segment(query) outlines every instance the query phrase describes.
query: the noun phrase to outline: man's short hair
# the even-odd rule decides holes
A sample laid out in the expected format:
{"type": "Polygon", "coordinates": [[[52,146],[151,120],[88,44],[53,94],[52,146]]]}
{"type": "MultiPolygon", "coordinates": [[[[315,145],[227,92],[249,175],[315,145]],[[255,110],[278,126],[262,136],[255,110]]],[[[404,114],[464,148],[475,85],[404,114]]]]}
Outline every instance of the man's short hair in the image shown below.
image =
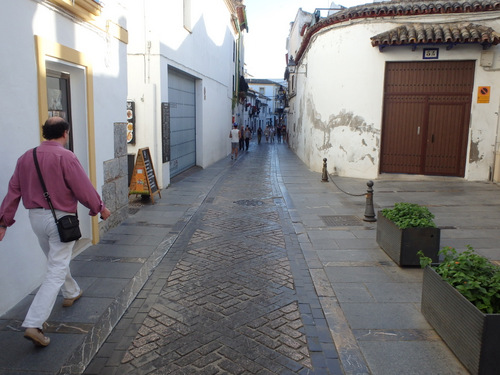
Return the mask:
{"type": "Polygon", "coordinates": [[[65,131],[69,130],[70,126],[68,122],[61,118],[57,117],[50,117],[45,123],[42,127],[42,133],[44,138],[48,140],[57,139],[63,136],[65,131]]]}

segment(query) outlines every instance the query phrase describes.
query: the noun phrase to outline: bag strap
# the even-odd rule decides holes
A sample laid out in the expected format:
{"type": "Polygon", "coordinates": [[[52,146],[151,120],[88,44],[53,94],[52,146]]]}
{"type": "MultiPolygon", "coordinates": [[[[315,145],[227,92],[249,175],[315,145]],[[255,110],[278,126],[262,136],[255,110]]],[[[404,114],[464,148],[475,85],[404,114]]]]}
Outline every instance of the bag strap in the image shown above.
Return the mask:
{"type": "Polygon", "coordinates": [[[42,176],[41,172],[37,158],[36,150],[36,146],[33,150],[33,154],[35,166],[37,171],[40,182],[44,191],[44,196],[47,201],[49,206],[51,210],[56,223],[58,222],[51,200],[42,176]]]}

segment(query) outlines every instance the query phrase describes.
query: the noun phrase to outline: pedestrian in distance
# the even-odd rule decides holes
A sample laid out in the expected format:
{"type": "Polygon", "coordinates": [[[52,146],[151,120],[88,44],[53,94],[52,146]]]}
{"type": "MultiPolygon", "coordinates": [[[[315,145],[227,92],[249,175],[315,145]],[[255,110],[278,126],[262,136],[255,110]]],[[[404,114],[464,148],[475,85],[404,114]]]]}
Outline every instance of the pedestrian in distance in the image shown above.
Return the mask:
{"type": "Polygon", "coordinates": [[[263,130],[262,132],[262,127],[261,129],[260,125],[257,131],[258,143],[260,146],[263,130]]]}
{"type": "MultiPolygon", "coordinates": [[[[15,223],[14,217],[21,199],[25,208],[29,210],[31,226],[47,259],[46,273],[43,281],[31,304],[22,326],[25,330],[24,337],[38,346],[46,347],[51,339],[43,334],[43,326],[50,315],[60,290],[62,291],[64,307],[69,307],[82,296],[83,291],[72,277],[69,266],[75,241],[61,242],[55,220],[47,201],[35,166],[33,149],[29,149],[18,159],[14,172],[8,184],[8,191],[0,207],[0,242],[5,237],[7,229],[15,223]]],[[[64,147],[69,141],[69,123],[59,117],[50,117],[42,127],[44,140],[36,149],[38,163],[58,219],[66,215],[76,215],[78,201],[89,209],[89,215],[94,216],[100,213],[102,219],[105,220],[110,216],[110,212],[105,206],[75,154],[64,147]]]]}
{"type": "Polygon", "coordinates": [[[277,126],[276,128],[277,140],[278,143],[281,143],[281,126],[277,126]]]}
{"type": "Polygon", "coordinates": [[[237,124],[234,124],[233,127],[230,132],[229,137],[231,140],[231,158],[232,160],[236,160],[238,156],[238,150],[241,137],[240,131],[237,124]]]}
{"type": "Polygon", "coordinates": [[[283,143],[288,143],[288,134],[287,130],[286,125],[283,125],[282,128],[281,132],[282,134],[283,143]]]}
{"type": "Polygon", "coordinates": [[[269,125],[267,125],[265,130],[264,131],[265,136],[266,140],[266,143],[270,142],[269,141],[270,132],[270,128],[269,125]]]}
{"type": "Polygon", "coordinates": [[[244,133],[245,129],[243,125],[242,124],[239,128],[240,133],[239,144],[239,150],[244,150],[244,133]]]}
{"type": "Polygon", "coordinates": [[[251,137],[251,131],[248,125],[245,130],[244,137],[245,135],[245,141],[246,151],[248,151],[249,147],[249,145],[251,137]]]}

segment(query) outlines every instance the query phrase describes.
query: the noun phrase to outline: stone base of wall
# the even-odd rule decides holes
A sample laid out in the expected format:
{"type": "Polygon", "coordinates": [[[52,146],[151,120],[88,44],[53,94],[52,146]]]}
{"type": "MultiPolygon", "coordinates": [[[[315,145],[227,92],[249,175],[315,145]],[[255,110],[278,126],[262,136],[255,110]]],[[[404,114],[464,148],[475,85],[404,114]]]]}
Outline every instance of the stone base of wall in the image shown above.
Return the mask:
{"type": "Polygon", "coordinates": [[[127,123],[114,123],[114,158],[104,162],[104,184],[102,187],[102,198],[107,207],[111,212],[111,216],[105,221],[101,221],[99,225],[100,236],[110,229],[116,227],[128,217],[128,162],[126,136],[126,129],[127,123]]]}
{"type": "Polygon", "coordinates": [[[495,166],[493,174],[493,181],[496,182],[500,182],[500,151],[497,151],[495,154],[495,160],[494,164],[495,166]]]}

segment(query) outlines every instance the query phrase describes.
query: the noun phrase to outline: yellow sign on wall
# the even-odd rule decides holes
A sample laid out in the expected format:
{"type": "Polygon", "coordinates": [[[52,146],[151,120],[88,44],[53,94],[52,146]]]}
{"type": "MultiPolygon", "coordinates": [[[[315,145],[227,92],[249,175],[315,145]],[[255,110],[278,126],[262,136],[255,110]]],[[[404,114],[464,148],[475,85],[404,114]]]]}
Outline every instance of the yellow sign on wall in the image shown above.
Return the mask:
{"type": "Polygon", "coordinates": [[[490,101],[490,95],[491,87],[489,86],[479,86],[478,89],[477,103],[489,103],[490,101]]]}

